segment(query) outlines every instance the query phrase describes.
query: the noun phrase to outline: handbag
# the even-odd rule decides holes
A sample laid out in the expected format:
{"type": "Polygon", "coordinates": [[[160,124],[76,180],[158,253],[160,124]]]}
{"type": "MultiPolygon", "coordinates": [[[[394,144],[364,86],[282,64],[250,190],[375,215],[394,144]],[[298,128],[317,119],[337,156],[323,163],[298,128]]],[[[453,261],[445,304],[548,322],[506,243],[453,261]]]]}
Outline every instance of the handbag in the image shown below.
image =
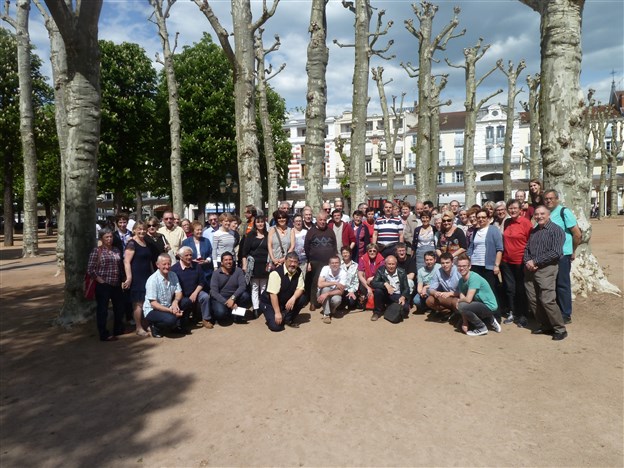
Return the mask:
{"type": "MultiPolygon", "coordinates": [[[[96,280],[87,272],[84,279],[84,298],[87,300],[94,300],[95,298],[96,280]]],[[[98,248],[98,254],[95,269],[99,266],[101,254],[101,248],[98,248]]]]}
{"type": "Polygon", "coordinates": [[[260,244],[254,250],[254,251],[247,255],[247,268],[245,272],[245,280],[247,284],[248,286],[253,276],[253,272],[255,264],[255,259],[253,256],[260,247],[262,244],[262,242],[266,239],[266,235],[262,240],[260,244]]]}

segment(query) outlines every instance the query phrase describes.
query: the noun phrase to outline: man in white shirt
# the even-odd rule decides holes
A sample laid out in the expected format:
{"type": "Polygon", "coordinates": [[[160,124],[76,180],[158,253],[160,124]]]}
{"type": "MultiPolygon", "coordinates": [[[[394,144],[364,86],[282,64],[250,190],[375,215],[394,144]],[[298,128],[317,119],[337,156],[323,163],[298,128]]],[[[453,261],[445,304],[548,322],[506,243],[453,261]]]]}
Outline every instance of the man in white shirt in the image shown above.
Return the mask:
{"type": "Polygon", "coordinates": [[[177,261],[176,255],[186,237],[184,230],[180,227],[175,225],[173,212],[169,211],[164,213],[162,218],[163,226],[157,231],[164,236],[170,248],[168,252],[174,265],[177,261]]]}
{"type": "Polygon", "coordinates": [[[317,300],[323,310],[323,322],[327,324],[331,324],[331,316],[342,302],[342,296],[345,290],[346,280],[346,274],[341,268],[339,256],[335,255],[329,259],[329,264],[322,268],[318,280],[318,293],[317,300]]]}

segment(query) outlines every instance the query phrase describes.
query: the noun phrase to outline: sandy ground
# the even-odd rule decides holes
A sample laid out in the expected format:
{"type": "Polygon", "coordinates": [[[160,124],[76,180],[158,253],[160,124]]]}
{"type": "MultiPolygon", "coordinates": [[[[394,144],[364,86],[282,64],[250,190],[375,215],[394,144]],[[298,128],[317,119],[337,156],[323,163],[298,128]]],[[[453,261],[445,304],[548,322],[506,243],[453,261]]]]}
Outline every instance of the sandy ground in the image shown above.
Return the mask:
{"type": "MultiPolygon", "coordinates": [[[[0,272],[1,295],[0,462],[3,467],[44,466],[586,466],[623,466],[623,299],[605,294],[577,300],[568,339],[558,343],[508,324],[502,333],[472,338],[457,333],[450,325],[430,322],[416,315],[396,326],[385,321],[369,322],[370,313],[350,314],[325,326],[317,313],[303,312],[301,329],[271,334],[262,321],[210,330],[198,329],[185,338],[142,339],[130,334],[115,343],[98,342],[94,322],[67,331],[51,325],[62,300],[62,279],[54,277],[53,238],[43,238],[41,258],[20,260],[18,247],[1,249],[0,272]]],[[[613,282],[623,289],[624,218],[595,222],[593,248],[613,282]]]]}

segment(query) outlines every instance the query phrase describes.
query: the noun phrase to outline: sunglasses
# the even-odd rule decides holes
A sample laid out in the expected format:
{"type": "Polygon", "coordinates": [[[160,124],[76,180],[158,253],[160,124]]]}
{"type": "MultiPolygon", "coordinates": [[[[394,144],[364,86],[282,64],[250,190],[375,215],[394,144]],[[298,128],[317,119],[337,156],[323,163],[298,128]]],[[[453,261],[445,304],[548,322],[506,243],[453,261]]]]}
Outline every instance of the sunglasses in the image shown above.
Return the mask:
{"type": "Polygon", "coordinates": [[[453,221],[449,219],[442,219],[442,222],[445,223],[450,223],[453,221]]]}
{"type": "Polygon", "coordinates": [[[377,252],[377,250],[375,249],[369,249],[368,252],[377,252]]]}

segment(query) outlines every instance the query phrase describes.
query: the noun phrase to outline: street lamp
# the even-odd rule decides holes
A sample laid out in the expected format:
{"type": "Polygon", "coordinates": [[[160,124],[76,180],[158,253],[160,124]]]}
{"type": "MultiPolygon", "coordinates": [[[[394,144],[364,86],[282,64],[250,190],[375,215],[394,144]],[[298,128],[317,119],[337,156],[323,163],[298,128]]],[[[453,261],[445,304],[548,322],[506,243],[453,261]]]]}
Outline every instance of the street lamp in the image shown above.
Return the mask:
{"type": "Polygon", "coordinates": [[[221,194],[227,194],[227,205],[229,210],[231,202],[231,194],[238,194],[238,184],[232,180],[232,176],[229,172],[225,176],[225,182],[222,181],[219,185],[221,194]]]}

